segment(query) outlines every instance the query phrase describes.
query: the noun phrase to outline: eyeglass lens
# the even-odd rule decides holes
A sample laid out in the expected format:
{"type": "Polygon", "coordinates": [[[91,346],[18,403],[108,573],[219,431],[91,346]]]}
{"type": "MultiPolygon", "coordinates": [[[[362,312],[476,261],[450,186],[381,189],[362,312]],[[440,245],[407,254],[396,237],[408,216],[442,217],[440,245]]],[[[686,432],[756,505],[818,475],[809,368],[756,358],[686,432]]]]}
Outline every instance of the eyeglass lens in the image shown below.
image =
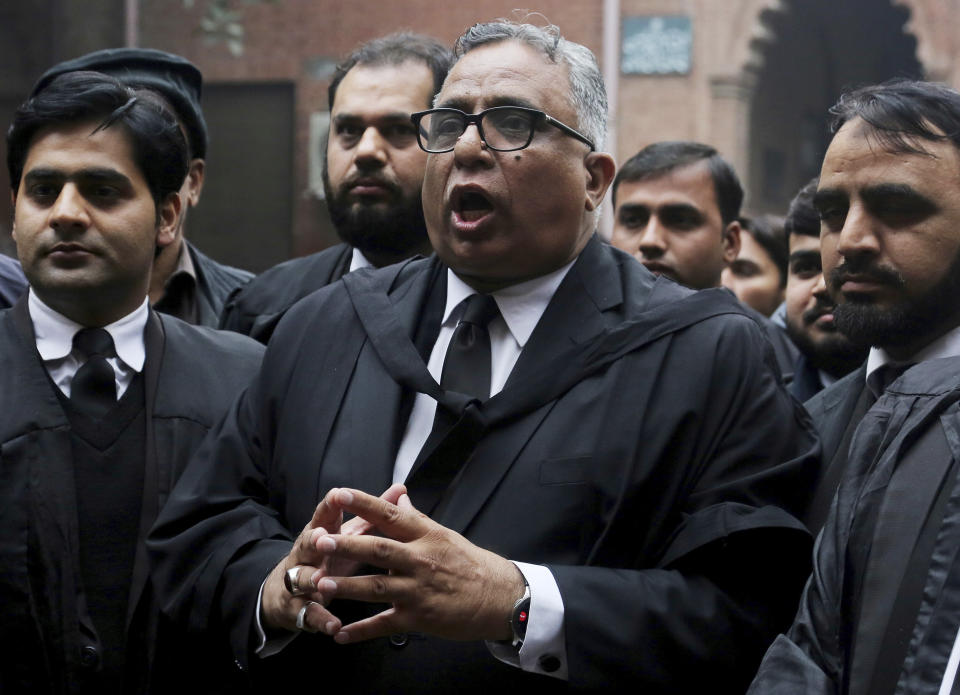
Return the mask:
{"type": "MultiPolygon", "coordinates": [[[[529,143],[536,124],[536,114],[508,107],[499,107],[482,112],[480,119],[480,127],[484,140],[489,147],[500,150],[520,149],[529,143]]],[[[464,115],[456,111],[438,111],[424,117],[420,127],[426,132],[428,149],[432,151],[445,151],[453,148],[457,140],[466,130],[468,122],[464,115]]]]}

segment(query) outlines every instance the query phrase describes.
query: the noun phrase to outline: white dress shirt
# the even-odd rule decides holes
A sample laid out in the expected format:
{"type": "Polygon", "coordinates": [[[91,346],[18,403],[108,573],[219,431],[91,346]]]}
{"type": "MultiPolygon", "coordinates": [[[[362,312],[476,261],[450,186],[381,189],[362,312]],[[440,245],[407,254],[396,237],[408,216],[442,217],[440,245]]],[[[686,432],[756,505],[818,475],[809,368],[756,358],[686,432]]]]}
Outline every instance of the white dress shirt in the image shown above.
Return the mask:
{"type": "Polygon", "coordinates": [[[373,265],[358,248],[354,247],[352,250],[351,261],[348,272],[352,272],[359,269],[369,267],[373,265]]]}
{"type": "MultiPolygon", "coordinates": [[[[60,390],[69,398],[71,384],[75,374],[83,363],[83,357],[73,350],[73,337],[84,326],[55,311],[39,299],[31,287],[28,294],[28,309],[35,335],[37,349],[51,378],[60,390]]],[[[148,316],[148,302],[145,296],[143,303],[131,313],[104,327],[113,339],[116,355],[106,359],[114,370],[118,399],[122,396],[136,374],[143,370],[145,359],[145,348],[144,331],[148,316]]]]}

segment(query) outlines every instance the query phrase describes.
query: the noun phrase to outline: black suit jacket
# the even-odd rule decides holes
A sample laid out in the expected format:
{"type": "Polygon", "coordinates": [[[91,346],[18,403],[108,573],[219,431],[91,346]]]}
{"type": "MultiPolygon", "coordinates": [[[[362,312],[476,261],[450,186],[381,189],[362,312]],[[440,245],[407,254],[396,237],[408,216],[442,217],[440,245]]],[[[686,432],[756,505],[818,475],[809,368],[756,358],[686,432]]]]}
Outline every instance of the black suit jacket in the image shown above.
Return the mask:
{"type": "MultiPolygon", "coordinates": [[[[80,579],[75,494],[69,422],[38,354],[25,298],[12,309],[0,313],[0,503],[0,603],[3,607],[0,633],[0,690],[4,693],[82,693],[88,672],[96,668],[96,633],[88,615],[80,579]]],[[[145,334],[147,353],[144,374],[147,437],[144,458],[131,464],[145,466],[141,518],[129,520],[139,528],[138,554],[135,558],[127,619],[127,662],[138,681],[129,692],[167,692],[192,665],[200,669],[196,682],[226,686],[205,678],[225,671],[226,660],[219,666],[207,651],[160,619],[149,578],[149,567],[143,540],[192,452],[257,369],[263,347],[243,337],[189,325],[174,318],[151,312],[145,334]]]]}
{"type": "MultiPolygon", "coordinates": [[[[158,562],[156,577],[171,615],[197,626],[222,623],[241,667],[271,672],[265,683],[304,686],[322,671],[326,685],[349,685],[365,692],[484,692],[532,687],[537,692],[643,686],[650,692],[742,692],[776,627],[788,623],[807,569],[809,536],[789,511],[802,508],[817,465],[817,444],[805,414],[779,383],[770,345],[728,292],[716,290],[696,296],[667,279],[658,280],[633,259],[593,238],[564,279],[525,347],[502,393],[479,407],[491,423],[433,518],[479,545],[514,560],[548,565],[563,596],[570,683],[526,673],[496,661],[481,643],[445,641],[424,635],[339,647],[323,637],[301,635],[280,656],[259,660],[249,652],[258,587],[331,486],[351,486],[377,494],[388,487],[412,392],[438,390],[421,357],[436,338],[446,270],[435,258],[347,276],[292,308],[271,341],[259,379],[193,460],[154,530],[150,544],[158,562]],[[713,307],[708,314],[635,345],[621,339],[634,325],[648,328],[691,315],[683,298],[713,307]],[[573,353],[601,366],[562,387],[573,353]],[[526,399],[525,409],[496,421],[495,410],[526,399]]],[[[349,620],[367,609],[342,603],[333,608],[349,620]]]]}
{"type": "Polygon", "coordinates": [[[293,304],[309,294],[339,279],[349,270],[353,247],[347,244],[340,244],[317,253],[284,262],[268,270],[247,285],[234,290],[225,303],[220,320],[220,328],[234,331],[248,335],[264,344],[268,342],[280,320],[293,304]]]}

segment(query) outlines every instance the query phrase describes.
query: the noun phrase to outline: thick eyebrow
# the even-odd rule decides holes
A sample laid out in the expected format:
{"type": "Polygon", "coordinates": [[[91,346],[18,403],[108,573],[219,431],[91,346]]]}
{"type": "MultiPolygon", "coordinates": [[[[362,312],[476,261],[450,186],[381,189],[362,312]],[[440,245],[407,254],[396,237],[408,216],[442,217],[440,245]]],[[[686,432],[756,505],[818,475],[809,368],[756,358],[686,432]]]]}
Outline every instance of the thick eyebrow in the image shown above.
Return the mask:
{"type": "Polygon", "coordinates": [[[867,187],[860,193],[864,200],[871,206],[880,205],[894,201],[900,204],[908,204],[912,207],[914,212],[924,213],[940,209],[936,203],[907,184],[895,183],[883,183],[867,187]]]}
{"type": "Polygon", "coordinates": [[[813,198],[812,205],[821,213],[825,208],[838,203],[846,203],[849,197],[839,189],[831,188],[825,188],[823,189],[818,189],[813,198]]]}
{"type": "MultiPolygon", "coordinates": [[[[504,95],[492,98],[486,103],[485,108],[481,110],[498,106],[518,106],[538,110],[542,110],[535,104],[529,100],[522,97],[504,95]]],[[[453,108],[468,113],[468,100],[464,97],[454,97],[436,104],[436,108],[453,108]]]]}
{"type": "Polygon", "coordinates": [[[373,118],[368,118],[357,114],[347,113],[339,113],[333,120],[334,124],[361,122],[361,123],[370,121],[375,123],[396,122],[410,123],[410,113],[402,112],[399,111],[380,114],[373,118]]]}
{"type": "Polygon", "coordinates": [[[132,186],[130,179],[121,172],[114,169],[99,167],[78,170],[67,174],[60,170],[50,168],[38,167],[27,172],[23,178],[27,184],[39,181],[75,181],[80,180],[90,182],[107,182],[132,186]]]}
{"type": "Polygon", "coordinates": [[[815,259],[819,261],[821,257],[819,250],[807,249],[792,252],[789,256],[789,264],[791,265],[800,261],[815,259]]]}

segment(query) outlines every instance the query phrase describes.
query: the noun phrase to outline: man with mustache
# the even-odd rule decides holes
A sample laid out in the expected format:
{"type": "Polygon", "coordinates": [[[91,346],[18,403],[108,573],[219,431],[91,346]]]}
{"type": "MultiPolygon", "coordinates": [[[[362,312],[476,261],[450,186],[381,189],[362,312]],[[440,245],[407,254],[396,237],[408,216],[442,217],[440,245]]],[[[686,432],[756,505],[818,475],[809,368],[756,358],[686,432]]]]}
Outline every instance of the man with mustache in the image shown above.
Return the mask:
{"type": "Polygon", "coordinates": [[[835,134],[825,157],[814,202],[820,216],[823,265],[836,305],[834,316],[838,327],[859,343],[871,346],[865,366],[819,394],[811,403],[824,432],[843,442],[849,437],[839,431],[857,427],[843,461],[844,471],[817,544],[812,572],[792,628],[771,645],[749,693],[759,695],[872,695],[876,693],[957,693],[960,658],[960,444],[960,303],[960,93],[941,84],[901,81],[864,88],[843,96],[833,109],[835,134]],[[877,401],[861,418],[858,409],[876,393],[877,401]],[[900,368],[913,364],[902,376],[894,378],[900,368]]]}
{"type": "Polygon", "coordinates": [[[788,235],[789,251],[785,309],[786,331],[800,352],[794,370],[794,378],[790,385],[791,392],[799,401],[805,401],[861,365],[867,353],[867,348],[855,345],[837,329],[833,316],[835,305],[827,290],[822,270],[820,247],[820,218],[813,205],[818,179],[814,179],[801,189],[790,204],[785,221],[785,230],[788,235]]]}
{"type": "Polygon", "coordinates": [[[435,255],[376,270],[353,273],[297,303],[271,338],[262,372],[172,494],[152,537],[157,580],[171,614],[229,643],[238,663],[271,692],[348,688],[363,693],[742,692],[772,633],[788,622],[808,565],[809,534],[792,512],[802,508],[818,463],[816,443],[802,409],[783,387],[760,329],[726,290],[695,292],[655,275],[596,235],[599,207],[615,172],[613,158],[603,151],[607,97],[596,57],[585,47],[562,38],[557,27],[497,21],[473,26],[457,41],[457,58],[432,108],[414,114],[420,146],[428,153],[423,189],[425,219],[435,255]]]}
{"type": "Polygon", "coordinates": [[[286,311],[301,298],[358,268],[386,266],[418,254],[428,255],[432,252],[426,234],[420,195],[426,156],[419,148],[409,114],[429,107],[452,62],[449,50],[430,37],[398,32],[361,45],[336,69],[328,91],[330,125],[323,167],[323,183],[331,219],[343,243],[309,256],[288,261],[269,270],[231,296],[225,304],[219,327],[240,332],[266,343],[286,311]]]}
{"type": "MultiPolygon", "coordinates": [[[[833,314],[836,327],[855,344],[870,349],[865,364],[811,399],[806,405],[821,435],[825,468],[808,517],[813,528],[820,527],[845,468],[851,438],[864,414],[894,378],[917,362],[960,354],[960,225],[951,216],[951,205],[960,193],[949,184],[956,148],[942,133],[920,137],[898,121],[870,123],[866,117],[893,119],[902,115],[893,109],[890,115],[881,109],[883,92],[866,102],[865,115],[853,114],[842,120],[826,154],[813,203],[821,219],[821,257],[828,290],[836,304],[833,314]]],[[[907,99],[903,110],[931,108],[922,100],[907,99]]]]}

